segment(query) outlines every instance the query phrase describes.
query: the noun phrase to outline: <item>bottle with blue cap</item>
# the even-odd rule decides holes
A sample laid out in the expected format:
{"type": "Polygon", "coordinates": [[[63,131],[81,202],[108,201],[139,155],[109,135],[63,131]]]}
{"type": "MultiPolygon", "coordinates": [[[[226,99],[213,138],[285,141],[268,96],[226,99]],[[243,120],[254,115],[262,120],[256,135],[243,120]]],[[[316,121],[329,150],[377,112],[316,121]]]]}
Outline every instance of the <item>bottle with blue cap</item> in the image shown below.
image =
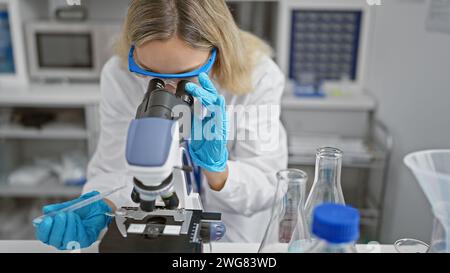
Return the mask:
{"type": "Polygon", "coordinates": [[[317,239],[313,245],[308,250],[309,253],[356,253],[355,243],[359,237],[359,230],[360,216],[358,210],[352,207],[340,204],[324,203],[324,204],[317,206],[314,211],[313,218],[312,233],[317,239]]]}

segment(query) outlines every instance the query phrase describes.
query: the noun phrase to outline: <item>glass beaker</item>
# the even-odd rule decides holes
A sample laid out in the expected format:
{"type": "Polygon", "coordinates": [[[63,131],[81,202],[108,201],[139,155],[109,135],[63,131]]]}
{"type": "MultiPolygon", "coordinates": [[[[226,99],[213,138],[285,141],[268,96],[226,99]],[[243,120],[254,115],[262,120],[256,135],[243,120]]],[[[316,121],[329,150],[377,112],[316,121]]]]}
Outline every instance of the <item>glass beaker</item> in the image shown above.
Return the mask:
{"type": "Polygon", "coordinates": [[[311,227],[313,210],[315,207],[324,203],[328,203],[345,204],[340,181],[342,164],[342,158],[343,154],[342,151],[336,148],[328,147],[318,148],[316,155],[315,178],[312,188],[306,202],[304,211],[305,211],[308,227],[311,227]]]}
{"type": "Polygon", "coordinates": [[[434,217],[432,234],[431,243],[430,245],[422,241],[415,239],[410,238],[406,238],[398,240],[394,243],[396,250],[400,253],[450,253],[450,229],[449,231],[450,223],[450,202],[442,202],[437,204],[433,207],[433,211],[434,217]]]}
{"type": "Polygon", "coordinates": [[[307,228],[305,218],[303,211],[305,191],[308,177],[305,171],[294,169],[287,169],[277,172],[277,188],[275,194],[271,213],[271,217],[261,244],[259,250],[260,253],[275,253],[273,252],[283,253],[288,252],[291,241],[294,246],[300,248],[302,240],[310,239],[309,231],[307,228]]]}
{"type": "Polygon", "coordinates": [[[394,246],[397,252],[402,253],[425,253],[429,251],[429,245],[422,241],[416,239],[410,238],[404,238],[397,240],[394,244],[394,246]]]}

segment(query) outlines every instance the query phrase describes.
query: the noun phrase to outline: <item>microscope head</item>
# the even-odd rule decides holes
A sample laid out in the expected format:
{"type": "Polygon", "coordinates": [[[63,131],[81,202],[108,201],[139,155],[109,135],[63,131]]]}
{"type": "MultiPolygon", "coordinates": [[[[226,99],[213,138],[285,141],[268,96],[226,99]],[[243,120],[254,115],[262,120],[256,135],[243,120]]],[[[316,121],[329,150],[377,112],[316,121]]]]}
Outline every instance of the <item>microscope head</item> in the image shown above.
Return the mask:
{"type": "Polygon", "coordinates": [[[174,209],[178,207],[179,201],[174,189],[173,178],[173,171],[179,160],[180,138],[178,117],[175,108],[178,106],[183,106],[192,109],[194,98],[185,92],[185,86],[188,81],[180,81],[174,94],[165,89],[164,81],[157,79],[152,79],[149,84],[147,92],[137,111],[136,119],[132,120],[128,131],[126,147],[126,159],[128,166],[128,170],[134,177],[134,188],[132,194],[132,200],[140,205],[142,211],[152,211],[155,206],[155,201],[159,197],[161,197],[167,209],[174,209]]]}

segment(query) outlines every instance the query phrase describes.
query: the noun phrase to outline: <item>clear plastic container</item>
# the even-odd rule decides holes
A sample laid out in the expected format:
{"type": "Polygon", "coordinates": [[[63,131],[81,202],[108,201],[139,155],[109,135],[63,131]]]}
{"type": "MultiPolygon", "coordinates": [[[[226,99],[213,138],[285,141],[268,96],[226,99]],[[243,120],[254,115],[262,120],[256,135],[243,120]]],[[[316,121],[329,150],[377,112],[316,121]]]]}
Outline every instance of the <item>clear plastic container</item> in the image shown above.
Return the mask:
{"type": "Polygon", "coordinates": [[[308,177],[306,173],[300,170],[294,169],[288,169],[277,172],[277,189],[275,193],[273,206],[271,213],[271,217],[262,242],[259,249],[259,253],[285,253],[289,251],[296,252],[303,247],[303,242],[311,238],[306,222],[303,210],[306,185],[308,177]]]}
{"type": "Polygon", "coordinates": [[[431,253],[450,253],[450,202],[440,202],[433,205],[433,213],[435,217],[433,225],[432,237],[430,246],[429,251],[431,253]]]}
{"type": "Polygon", "coordinates": [[[329,147],[325,147],[317,150],[316,156],[315,179],[309,195],[305,205],[305,212],[308,226],[311,226],[313,210],[316,206],[325,203],[345,204],[345,202],[342,190],[340,176],[341,178],[342,158],[343,154],[342,151],[336,148],[329,147]]]}
{"type": "Polygon", "coordinates": [[[307,251],[309,253],[356,253],[355,243],[359,237],[359,228],[360,216],[358,210],[351,207],[339,204],[326,203],[316,207],[314,211],[312,231],[315,241],[307,251]]]}
{"type": "Polygon", "coordinates": [[[404,158],[404,162],[408,168],[412,171],[426,196],[432,208],[434,216],[433,232],[429,252],[450,253],[450,150],[426,150],[409,154],[404,158]]]}

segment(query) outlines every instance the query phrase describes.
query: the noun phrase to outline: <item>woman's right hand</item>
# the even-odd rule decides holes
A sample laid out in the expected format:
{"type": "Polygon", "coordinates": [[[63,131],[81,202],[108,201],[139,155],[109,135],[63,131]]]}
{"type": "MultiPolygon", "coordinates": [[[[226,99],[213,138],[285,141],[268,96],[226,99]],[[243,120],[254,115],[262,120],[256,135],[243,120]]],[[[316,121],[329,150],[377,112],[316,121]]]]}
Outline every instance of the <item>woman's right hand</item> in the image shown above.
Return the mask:
{"type": "MultiPolygon", "coordinates": [[[[51,245],[60,250],[69,250],[75,247],[85,248],[90,246],[97,240],[100,233],[111,221],[111,217],[106,215],[106,213],[112,213],[112,208],[103,200],[101,200],[72,212],[63,212],[51,217],[44,218],[40,224],[36,228],[36,237],[45,244],[51,245]]],[[[81,196],[74,200],[63,203],[44,206],[43,211],[44,214],[59,210],[99,194],[99,192],[94,191],[81,196]]]]}

